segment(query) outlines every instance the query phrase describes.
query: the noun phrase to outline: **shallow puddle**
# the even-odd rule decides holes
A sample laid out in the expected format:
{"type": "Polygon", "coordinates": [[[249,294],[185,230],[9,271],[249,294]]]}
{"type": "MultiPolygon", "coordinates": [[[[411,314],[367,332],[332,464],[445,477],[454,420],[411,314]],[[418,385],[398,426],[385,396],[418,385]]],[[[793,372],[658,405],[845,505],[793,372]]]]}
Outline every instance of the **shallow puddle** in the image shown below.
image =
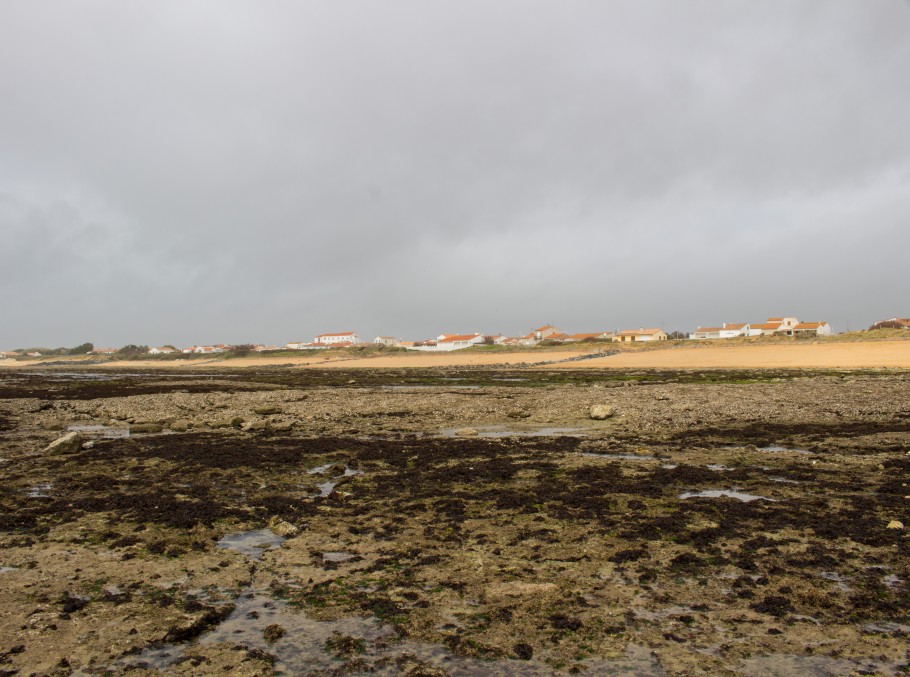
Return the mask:
{"type": "Polygon", "coordinates": [[[696,492],[685,492],[679,495],[679,499],[700,498],[711,498],[728,497],[745,502],[749,502],[759,500],[775,501],[776,499],[740,492],[736,490],[705,490],[696,492]]]}
{"type": "MultiPolygon", "coordinates": [[[[583,428],[573,427],[546,427],[534,429],[509,429],[503,426],[487,426],[479,428],[472,428],[477,432],[469,437],[492,438],[522,437],[567,436],[579,437],[585,435],[587,431],[583,428]]],[[[460,437],[459,432],[466,428],[447,428],[440,430],[439,435],[448,438],[460,437]]]]}
{"type": "Polygon", "coordinates": [[[29,488],[25,495],[29,498],[46,498],[50,497],[50,492],[53,487],[52,483],[42,483],[29,488]]]}
{"type": "Polygon", "coordinates": [[[128,438],[130,434],[129,428],[116,428],[111,426],[99,425],[71,425],[66,429],[70,432],[78,432],[85,436],[100,439],[109,439],[128,438]]]}
{"type": "Polygon", "coordinates": [[[279,548],[285,539],[266,528],[266,529],[253,530],[224,536],[217,543],[218,547],[238,552],[254,559],[259,559],[264,551],[279,548]]]}
{"type": "Polygon", "coordinates": [[[339,563],[351,560],[354,556],[353,554],[345,552],[323,552],[322,555],[323,562],[328,562],[339,563]]]}
{"type": "Polygon", "coordinates": [[[657,457],[648,455],[600,453],[588,452],[581,452],[580,455],[586,457],[614,460],[652,461],[660,460],[657,457]]]}
{"type": "Polygon", "coordinates": [[[820,656],[802,656],[778,654],[771,654],[744,659],[737,674],[747,677],[823,677],[856,674],[892,674],[897,666],[877,661],[858,661],[820,656]]]}
{"type": "Polygon", "coordinates": [[[825,580],[837,583],[838,588],[843,592],[851,592],[852,588],[847,583],[848,579],[837,572],[823,571],[819,575],[825,580]]]}
{"type": "MultiPolygon", "coordinates": [[[[271,597],[264,591],[251,591],[235,599],[235,609],[223,622],[194,643],[151,647],[122,661],[127,666],[146,666],[165,671],[184,656],[192,655],[194,646],[220,643],[258,649],[275,657],[274,671],[278,674],[366,674],[388,676],[404,674],[435,674],[434,667],[453,677],[465,677],[481,675],[552,675],[555,671],[550,666],[535,660],[511,660],[487,661],[456,657],[441,645],[399,640],[394,631],[375,618],[350,617],[334,621],[317,621],[271,597]],[[266,640],[266,628],[273,628],[272,641],[266,640]],[[345,659],[352,659],[357,664],[346,664],[345,659]]],[[[630,644],[625,658],[610,661],[594,660],[583,663],[588,674],[607,675],[638,675],[644,677],[659,677],[664,674],[648,648],[630,644]]]]}
{"type": "Polygon", "coordinates": [[[803,449],[794,448],[790,448],[778,445],[766,445],[768,446],[759,447],[759,451],[768,452],[787,452],[805,454],[812,454],[813,452],[803,449]]]}
{"type": "MultiPolygon", "coordinates": [[[[345,466],[344,472],[339,477],[316,485],[319,492],[315,497],[326,497],[330,496],[342,478],[354,476],[360,474],[360,471],[345,466]]],[[[309,470],[308,474],[323,474],[337,464],[332,463],[309,470]]]]}

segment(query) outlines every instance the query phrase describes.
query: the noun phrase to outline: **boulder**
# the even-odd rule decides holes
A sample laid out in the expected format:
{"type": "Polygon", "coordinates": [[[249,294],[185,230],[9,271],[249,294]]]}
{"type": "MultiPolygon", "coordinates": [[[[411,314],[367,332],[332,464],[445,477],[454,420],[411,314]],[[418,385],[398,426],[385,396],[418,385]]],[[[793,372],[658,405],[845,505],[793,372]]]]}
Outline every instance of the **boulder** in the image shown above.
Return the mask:
{"type": "Polygon", "coordinates": [[[299,533],[299,528],[277,516],[273,516],[269,521],[269,529],[278,536],[285,537],[293,537],[299,533]]]}
{"type": "Polygon", "coordinates": [[[70,432],[56,440],[46,447],[44,451],[49,454],[65,454],[76,453],[82,448],[82,444],[86,441],[84,437],[77,432],[70,432]]]}
{"type": "Polygon", "coordinates": [[[279,624],[272,624],[263,629],[263,637],[266,642],[273,643],[282,638],[286,633],[286,629],[279,624]]]}
{"type": "Polygon", "coordinates": [[[189,420],[185,419],[179,419],[172,422],[169,427],[172,431],[179,432],[186,432],[189,428],[193,427],[193,423],[189,420]]]}
{"type": "Polygon", "coordinates": [[[254,413],[261,415],[269,415],[278,414],[282,412],[281,408],[277,406],[271,405],[265,405],[265,406],[254,407],[254,413]]]}
{"type": "Polygon", "coordinates": [[[472,428],[461,428],[463,429],[458,429],[454,431],[454,435],[460,437],[472,437],[478,435],[478,431],[472,428]]]}
{"type": "Polygon", "coordinates": [[[904,524],[897,520],[891,520],[887,525],[887,529],[904,529],[904,524]]]}
{"type": "Polygon", "coordinates": [[[531,417],[531,412],[526,410],[514,410],[507,413],[508,418],[523,419],[531,417]]]}
{"type": "Polygon", "coordinates": [[[590,406],[589,417],[593,420],[605,420],[613,416],[615,412],[612,406],[607,404],[598,404],[590,406]]]}

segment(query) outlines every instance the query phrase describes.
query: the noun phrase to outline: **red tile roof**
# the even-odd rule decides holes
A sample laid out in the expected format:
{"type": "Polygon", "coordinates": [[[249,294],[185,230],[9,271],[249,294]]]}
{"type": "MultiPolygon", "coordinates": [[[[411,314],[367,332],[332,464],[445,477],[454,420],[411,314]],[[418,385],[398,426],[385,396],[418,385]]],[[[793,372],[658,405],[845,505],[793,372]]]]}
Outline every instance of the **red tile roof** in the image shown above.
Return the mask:
{"type": "Polygon", "coordinates": [[[439,343],[445,343],[467,341],[474,339],[481,336],[481,334],[477,333],[476,334],[462,335],[447,335],[442,339],[437,342],[439,343]]]}
{"type": "Polygon", "coordinates": [[[647,328],[649,329],[629,330],[624,330],[618,333],[620,335],[650,335],[658,333],[662,331],[660,328],[647,328]]]}

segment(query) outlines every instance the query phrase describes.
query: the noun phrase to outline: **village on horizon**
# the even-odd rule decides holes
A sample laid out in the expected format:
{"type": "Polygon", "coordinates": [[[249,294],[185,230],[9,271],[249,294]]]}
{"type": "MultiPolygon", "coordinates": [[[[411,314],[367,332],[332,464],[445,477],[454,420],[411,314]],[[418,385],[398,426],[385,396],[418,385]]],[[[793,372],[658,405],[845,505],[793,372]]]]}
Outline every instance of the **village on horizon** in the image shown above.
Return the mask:
{"type": "MultiPolygon", "coordinates": [[[[509,337],[499,334],[494,335],[477,332],[462,334],[443,333],[433,338],[417,341],[408,341],[385,335],[376,336],[372,341],[365,340],[356,332],[351,331],[319,334],[311,342],[291,341],[282,346],[258,344],[243,345],[244,350],[261,353],[284,350],[321,350],[333,348],[350,348],[367,345],[430,352],[447,352],[482,345],[533,347],[542,344],[548,345],[587,342],[614,342],[627,343],[665,341],[669,339],[705,340],[768,336],[802,337],[811,336],[830,336],[833,332],[831,325],[825,321],[802,322],[796,317],[771,317],[760,323],[724,323],[720,326],[698,328],[687,335],[678,332],[672,335],[659,328],[645,328],[569,334],[551,324],[546,324],[520,337],[509,337]]],[[[144,348],[141,352],[152,355],[175,354],[216,354],[238,349],[236,345],[214,344],[210,345],[195,345],[180,349],[172,345],[144,348]]],[[[886,327],[891,328],[910,329],[910,318],[895,317],[875,323],[872,328],[886,327]]],[[[29,357],[41,357],[40,351],[0,351],[0,358],[29,357]]],[[[113,354],[123,351],[117,347],[92,347],[87,354],[113,354]]]]}

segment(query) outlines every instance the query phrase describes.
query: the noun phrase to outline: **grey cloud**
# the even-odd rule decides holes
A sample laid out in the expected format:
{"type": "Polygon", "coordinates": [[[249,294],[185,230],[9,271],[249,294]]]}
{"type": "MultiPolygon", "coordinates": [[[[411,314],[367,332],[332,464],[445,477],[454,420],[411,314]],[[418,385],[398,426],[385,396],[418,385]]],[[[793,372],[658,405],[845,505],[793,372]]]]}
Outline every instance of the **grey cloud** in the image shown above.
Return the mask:
{"type": "Polygon", "coordinates": [[[574,330],[662,324],[669,329],[793,312],[846,328],[907,311],[899,253],[910,245],[910,140],[905,121],[910,118],[910,3],[897,0],[762,2],[458,2],[312,3],[168,2],[137,5],[83,0],[48,9],[29,2],[0,7],[0,306],[0,347],[42,343],[285,341],[336,328],[419,337],[447,330],[521,331],[550,318],[574,330]]]}

